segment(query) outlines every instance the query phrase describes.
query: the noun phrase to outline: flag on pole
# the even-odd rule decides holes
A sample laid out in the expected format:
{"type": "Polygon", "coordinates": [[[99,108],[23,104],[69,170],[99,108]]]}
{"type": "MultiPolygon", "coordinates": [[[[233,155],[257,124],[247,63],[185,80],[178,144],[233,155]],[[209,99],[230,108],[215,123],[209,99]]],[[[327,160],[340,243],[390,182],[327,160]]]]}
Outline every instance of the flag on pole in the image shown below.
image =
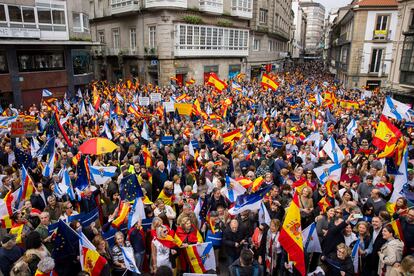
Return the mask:
{"type": "Polygon", "coordinates": [[[130,210],[128,217],[128,229],[132,228],[138,221],[138,220],[142,219],[140,220],[146,219],[145,211],[144,209],[144,205],[141,197],[137,197],[139,198],[136,198],[132,207],[130,210]]]}
{"type": "Polygon", "coordinates": [[[359,269],[359,251],[360,239],[357,239],[352,250],[352,254],[351,255],[353,262],[354,269],[354,273],[358,273],[359,269]]]}
{"type": "Polygon", "coordinates": [[[261,204],[258,215],[259,223],[261,224],[266,223],[269,227],[270,225],[271,219],[267,209],[263,202],[261,202],[261,204]]]}
{"type": "Polygon", "coordinates": [[[96,184],[101,185],[105,183],[110,180],[111,180],[112,177],[116,175],[116,171],[117,167],[113,166],[106,167],[102,166],[90,166],[90,173],[91,177],[95,182],[96,184]]]}
{"type": "Polygon", "coordinates": [[[42,97],[51,97],[53,95],[52,92],[47,89],[43,89],[42,92],[42,97]]]}
{"type": "Polygon", "coordinates": [[[342,151],[337,144],[334,138],[332,136],[325,144],[323,148],[323,150],[331,159],[334,163],[339,164],[345,157],[342,151]]]}
{"type": "Polygon", "coordinates": [[[221,190],[222,195],[226,197],[231,202],[235,202],[237,198],[239,195],[243,195],[246,191],[246,189],[239,183],[233,179],[228,176],[226,176],[226,180],[225,185],[221,190]]]}
{"type": "Polygon", "coordinates": [[[398,140],[402,135],[401,131],[394,125],[392,123],[386,116],[382,115],[381,115],[379,124],[378,125],[376,132],[373,138],[372,144],[376,146],[378,149],[383,150],[386,146],[390,146],[396,143],[398,140]]]}
{"type": "Polygon", "coordinates": [[[149,133],[148,126],[146,122],[147,121],[144,121],[143,126],[143,128],[141,132],[141,137],[147,141],[149,140],[149,133]]]}
{"type": "Polygon", "coordinates": [[[302,231],[302,236],[304,245],[304,249],[306,253],[314,253],[312,252],[322,253],[322,251],[319,239],[317,234],[316,227],[316,223],[314,222],[302,231]]]}
{"type": "Polygon", "coordinates": [[[90,276],[97,276],[101,275],[102,270],[107,263],[107,260],[99,254],[96,250],[95,246],[89,241],[85,235],[81,232],[79,241],[80,251],[80,261],[82,270],[88,272],[90,276]]]}
{"type": "Polygon", "coordinates": [[[384,115],[395,119],[399,121],[403,119],[410,121],[409,111],[410,107],[403,103],[393,99],[389,96],[387,96],[385,100],[385,101],[382,113],[384,115]]]}
{"type": "Polygon", "coordinates": [[[48,178],[52,177],[54,169],[55,163],[55,148],[53,143],[53,147],[52,151],[49,155],[49,159],[47,163],[42,172],[43,176],[48,178]]]}
{"type": "Polygon", "coordinates": [[[301,227],[301,218],[300,213],[299,200],[296,192],[290,205],[287,210],[286,214],[279,237],[279,241],[281,245],[286,251],[288,255],[289,260],[293,262],[294,268],[303,276],[306,274],[305,260],[304,255],[303,241],[301,227]]]}
{"type": "Polygon", "coordinates": [[[134,254],[132,247],[121,247],[122,254],[124,259],[124,263],[127,269],[127,270],[131,271],[135,273],[141,274],[137,266],[135,261],[134,254]]]}
{"type": "Polygon", "coordinates": [[[250,194],[244,194],[237,197],[236,200],[235,205],[228,211],[232,215],[236,215],[246,210],[250,210],[252,211],[260,209],[260,205],[264,196],[270,191],[271,187],[272,186],[267,186],[254,193],[250,194]]]}
{"type": "Polygon", "coordinates": [[[341,177],[341,173],[342,169],[340,164],[327,164],[313,169],[319,180],[322,184],[328,181],[328,180],[332,180],[336,182],[339,182],[341,177]]]}
{"type": "Polygon", "coordinates": [[[357,125],[355,120],[353,118],[350,123],[348,125],[346,129],[347,129],[347,134],[350,139],[352,139],[353,136],[355,136],[355,133],[357,129],[357,125]]]}

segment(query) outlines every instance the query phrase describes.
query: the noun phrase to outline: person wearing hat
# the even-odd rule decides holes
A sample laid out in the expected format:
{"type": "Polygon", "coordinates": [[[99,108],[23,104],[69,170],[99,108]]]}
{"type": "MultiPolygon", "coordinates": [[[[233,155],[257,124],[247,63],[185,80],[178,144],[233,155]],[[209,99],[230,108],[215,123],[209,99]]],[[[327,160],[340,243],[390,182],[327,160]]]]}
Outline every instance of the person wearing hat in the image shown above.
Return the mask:
{"type": "Polygon", "coordinates": [[[2,239],[1,241],[0,254],[0,269],[2,273],[4,276],[8,276],[14,263],[21,258],[24,253],[24,249],[16,245],[15,235],[10,234],[6,234],[2,239]]]}

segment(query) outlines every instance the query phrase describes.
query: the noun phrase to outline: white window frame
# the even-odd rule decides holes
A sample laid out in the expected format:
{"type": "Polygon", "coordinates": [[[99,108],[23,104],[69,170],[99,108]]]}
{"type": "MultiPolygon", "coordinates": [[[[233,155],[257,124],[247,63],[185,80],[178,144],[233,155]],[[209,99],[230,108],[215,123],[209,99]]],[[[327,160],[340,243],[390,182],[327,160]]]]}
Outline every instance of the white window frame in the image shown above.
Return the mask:
{"type": "Polygon", "coordinates": [[[42,26],[49,26],[53,29],[50,31],[59,32],[67,32],[68,24],[66,9],[66,3],[58,4],[60,5],[54,4],[49,4],[49,6],[47,6],[43,3],[38,3],[37,2],[38,6],[36,6],[36,17],[38,21],[38,14],[39,8],[42,9],[49,10],[51,18],[52,23],[42,23],[38,22],[39,26],[40,30],[42,26]],[[63,11],[64,16],[65,24],[55,24],[54,22],[53,15],[53,11],[63,11]],[[64,30],[55,30],[56,27],[63,27],[66,29],[64,30]],[[61,6],[62,7],[57,7],[57,6],[61,6]]]}
{"type": "Polygon", "coordinates": [[[246,12],[252,12],[252,1],[254,0],[232,0],[232,10],[246,12]]]}
{"type": "Polygon", "coordinates": [[[121,44],[120,33],[120,28],[113,28],[112,31],[112,44],[114,49],[120,49],[121,44]]]}
{"type": "Polygon", "coordinates": [[[134,27],[130,28],[129,29],[129,36],[130,48],[134,50],[135,49],[137,48],[137,37],[136,28],[134,27]]]}
{"type": "Polygon", "coordinates": [[[90,29],[89,27],[89,19],[88,15],[87,15],[83,13],[73,12],[72,15],[72,19],[74,24],[74,14],[79,14],[80,22],[80,27],[73,27],[73,32],[80,33],[88,33],[90,29]],[[85,27],[84,21],[86,17],[87,19],[88,25],[86,26],[85,27]]]}
{"type": "Polygon", "coordinates": [[[268,18],[268,10],[266,9],[259,9],[259,23],[266,24],[267,24],[268,18]]]}
{"type": "Polygon", "coordinates": [[[254,38],[253,39],[253,49],[251,50],[256,51],[260,51],[260,39],[254,38]]]}
{"type": "Polygon", "coordinates": [[[373,48],[371,51],[371,57],[370,61],[371,61],[369,69],[369,73],[379,73],[381,70],[382,62],[382,58],[384,54],[385,50],[384,48],[373,48]],[[374,58],[374,52],[376,49],[376,54],[374,58]],[[378,67],[378,72],[376,69],[377,65],[378,67]],[[379,55],[379,54],[381,50],[381,55],[379,55]],[[372,67],[375,70],[371,70],[372,67]],[[378,65],[379,62],[379,67],[378,65]]]}
{"type": "Polygon", "coordinates": [[[98,30],[97,34],[98,34],[97,40],[101,43],[105,43],[105,31],[103,30],[98,30]]]}
{"type": "Polygon", "coordinates": [[[148,26],[148,32],[149,38],[148,45],[150,49],[156,48],[156,26],[148,26]]]}

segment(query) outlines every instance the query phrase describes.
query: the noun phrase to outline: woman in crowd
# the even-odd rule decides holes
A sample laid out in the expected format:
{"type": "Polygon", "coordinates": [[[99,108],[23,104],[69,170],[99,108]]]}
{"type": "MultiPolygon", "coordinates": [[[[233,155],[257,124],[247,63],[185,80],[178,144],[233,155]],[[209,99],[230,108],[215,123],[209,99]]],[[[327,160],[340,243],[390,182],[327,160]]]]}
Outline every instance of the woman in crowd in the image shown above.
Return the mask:
{"type": "Polygon", "coordinates": [[[393,228],[389,223],[383,227],[382,234],[383,237],[386,241],[384,245],[380,249],[379,256],[378,275],[382,275],[389,276],[391,273],[392,268],[395,263],[400,263],[402,259],[403,254],[404,244],[402,241],[395,237],[395,232],[393,228]]]}

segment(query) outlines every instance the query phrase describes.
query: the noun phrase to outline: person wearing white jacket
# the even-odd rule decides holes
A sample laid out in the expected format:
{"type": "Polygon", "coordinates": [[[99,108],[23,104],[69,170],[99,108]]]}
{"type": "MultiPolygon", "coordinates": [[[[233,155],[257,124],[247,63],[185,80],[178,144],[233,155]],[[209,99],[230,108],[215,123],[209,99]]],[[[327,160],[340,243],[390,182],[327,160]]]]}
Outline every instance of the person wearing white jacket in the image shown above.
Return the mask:
{"type": "Polygon", "coordinates": [[[382,233],[383,237],[386,241],[386,242],[381,248],[380,252],[378,252],[379,258],[378,275],[385,276],[390,276],[392,268],[396,263],[400,263],[402,259],[404,244],[401,240],[395,238],[395,232],[391,225],[389,224],[383,227],[382,233]]]}

